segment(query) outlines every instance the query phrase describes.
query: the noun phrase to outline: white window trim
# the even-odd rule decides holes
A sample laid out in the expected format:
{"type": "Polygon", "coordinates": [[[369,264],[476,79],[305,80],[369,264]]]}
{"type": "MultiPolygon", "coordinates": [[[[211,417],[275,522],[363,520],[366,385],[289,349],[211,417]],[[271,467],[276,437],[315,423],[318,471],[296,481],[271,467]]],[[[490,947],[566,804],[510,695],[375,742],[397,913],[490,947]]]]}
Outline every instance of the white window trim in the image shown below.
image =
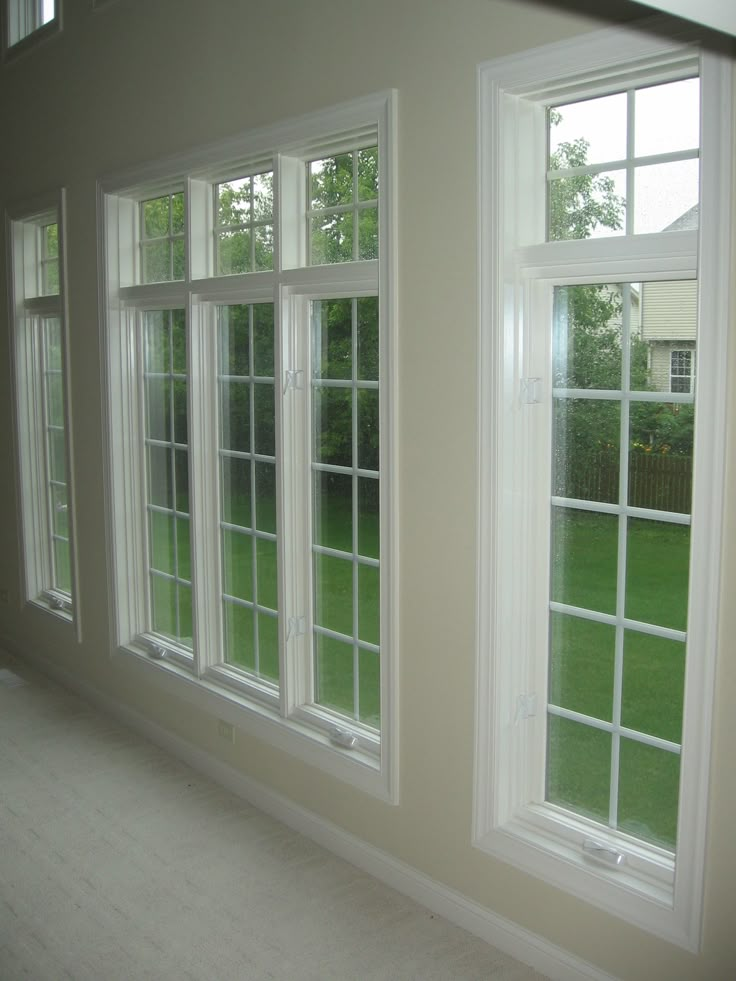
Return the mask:
{"type": "Polygon", "coordinates": [[[14,371],[13,381],[18,470],[17,491],[21,515],[20,542],[23,561],[23,593],[25,601],[76,625],[77,640],[81,640],[81,626],[78,611],[78,581],[74,495],[72,427],[65,247],[66,225],[65,191],[57,192],[9,207],[6,218],[8,250],[9,313],[14,371]],[[56,316],[61,322],[65,435],[71,590],[71,598],[51,586],[53,561],[48,512],[41,366],[37,317],[56,316]],[[50,221],[58,224],[59,294],[40,295],[40,260],[36,240],[38,227],[50,221]]]}
{"type": "MultiPolygon", "coordinates": [[[[397,538],[393,524],[397,510],[396,383],[397,379],[395,242],[396,94],[389,91],[246,134],[241,137],[106,179],[99,183],[100,289],[104,358],[102,374],[111,451],[106,476],[108,532],[114,558],[109,586],[115,616],[111,651],[134,656],[149,681],[226,721],[373,795],[394,803],[398,801],[397,538]],[[141,462],[125,453],[136,441],[139,384],[129,366],[125,336],[136,310],[180,307],[191,320],[190,401],[211,396],[199,365],[206,357],[201,319],[210,316],[213,303],[274,302],[278,347],[288,353],[294,344],[294,312],[311,297],[379,294],[381,405],[381,740],[356,724],[340,721],[339,727],[360,733],[362,749],[345,749],[336,744],[333,731],[338,718],[317,708],[287,703],[296,685],[282,684],[280,700],[241,680],[223,664],[209,664],[205,652],[217,635],[209,612],[215,599],[203,590],[194,609],[201,655],[194,658],[167,642],[163,660],[140,632],[145,620],[145,584],[135,582],[127,570],[141,568],[145,536],[144,517],[137,494],[141,484],[141,462]],[[306,233],[284,235],[278,201],[290,201],[289,215],[306,211],[303,161],[312,153],[329,152],[377,133],[379,146],[381,247],[378,260],[305,268],[306,233]],[[275,271],[212,276],[213,183],[264,168],[274,165],[274,185],[280,189],[274,209],[275,271]],[[139,200],[184,186],[189,227],[210,232],[191,234],[185,281],[136,286],[134,249],[120,250],[120,241],[134,241],[139,200]]],[[[202,467],[191,476],[192,509],[203,519],[217,513],[216,489],[202,467]]],[[[213,434],[190,429],[190,448],[194,455],[213,443],[213,434]]],[[[200,561],[215,569],[216,537],[209,536],[200,561]]],[[[294,641],[287,645],[281,681],[295,671],[294,641]]],[[[283,550],[292,547],[287,512],[279,546],[283,550]]],[[[281,447],[281,460],[301,451],[298,445],[281,447]]],[[[291,614],[281,601],[282,624],[291,614]]],[[[289,411],[287,398],[276,414],[289,411]]]]}
{"type": "Polygon", "coordinates": [[[626,866],[617,870],[586,859],[581,846],[587,838],[619,851],[623,838],[543,802],[532,788],[543,767],[539,727],[544,725],[543,695],[536,716],[520,722],[518,696],[546,691],[546,674],[529,654],[529,632],[535,629],[523,597],[526,569],[539,561],[531,525],[509,520],[512,502],[525,497],[531,476],[518,464],[517,438],[523,435],[524,423],[517,385],[517,377],[532,374],[522,342],[522,321],[531,299],[523,273],[550,281],[599,282],[601,276],[640,279],[647,250],[635,238],[620,237],[584,243],[564,242],[525,247],[544,238],[533,215],[544,215],[545,130],[540,114],[550,101],[614,90],[615,78],[640,69],[643,62],[656,67],[652,78],[666,81],[693,53],[690,37],[678,36],[673,25],[659,21],[659,28],[608,30],[479,66],[479,114],[480,446],[476,739],[475,766],[474,845],[678,945],[696,951],[700,945],[711,723],[717,640],[725,440],[726,348],[729,318],[730,226],[731,158],[731,64],[727,56],[700,50],[703,120],[700,233],[656,235],[663,252],[648,261],[650,278],[687,278],[699,274],[699,322],[707,327],[698,346],[698,370],[710,383],[698,386],[697,433],[700,478],[695,479],[693,509],[697,540],[691,559],[691,582],[698,582],[697,601],[691,599],[688,636],[698,655],[698,671],[690,664],[686,685],[676,877],[669,853],[628,839],[626,866]]]}

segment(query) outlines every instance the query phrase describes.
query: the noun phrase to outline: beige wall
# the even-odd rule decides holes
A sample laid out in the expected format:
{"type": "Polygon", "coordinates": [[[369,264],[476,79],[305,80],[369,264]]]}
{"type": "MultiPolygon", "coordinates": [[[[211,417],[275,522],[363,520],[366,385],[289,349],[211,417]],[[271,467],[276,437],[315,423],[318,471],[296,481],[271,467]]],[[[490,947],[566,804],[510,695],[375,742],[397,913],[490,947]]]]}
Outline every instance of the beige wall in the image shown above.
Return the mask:
{"type": "MultiPolygon", "coordinates": [[[[68,239],[74,445],[83,643],[51,616],[21,606],[7,316],[5,242],[0,261],[0,585],[11,589],[11,605],[0,607],[0,640],[16,651],[53,653],[59,664],[292,799],[512,920],[620,977],[650,981],[726,978],[736,952],[734,917],[736,779],[734,765],[736,666],[729,639],[736,635],[736,603],[724,603],[715,738],[703,953],[695,958],[471,848],[475,631],[476,379],[477,349],[475,66],[482,60],[579,33],[602,22],[565,12],[566,4],[491,0],[240,0],[118,0],[93,14],[90,0],[66,0],[64,34],[0,70],[0,206],[61,184],[68,188],[68,239]],[[378,802],[239,732],[234,748],[217,741],[216,722],[140,686],[140,666],[132,659],[111,658],[102,477],[105,449],[100,403],[100,353],[97,314],[95,179],[102,174],[389,86],[399,89],[400,441],[401,643],[401,804],[396,808],[378,802]]],[[[736,585],[736,511],[730,510],[724,540],[724,591],[728,598],[736,585]]],[[[729,474],[736,479],[736,406],[731,405],[729,474]]],[[[607,4],[590,1],[590,8],[600,13],[607,4]]]]}

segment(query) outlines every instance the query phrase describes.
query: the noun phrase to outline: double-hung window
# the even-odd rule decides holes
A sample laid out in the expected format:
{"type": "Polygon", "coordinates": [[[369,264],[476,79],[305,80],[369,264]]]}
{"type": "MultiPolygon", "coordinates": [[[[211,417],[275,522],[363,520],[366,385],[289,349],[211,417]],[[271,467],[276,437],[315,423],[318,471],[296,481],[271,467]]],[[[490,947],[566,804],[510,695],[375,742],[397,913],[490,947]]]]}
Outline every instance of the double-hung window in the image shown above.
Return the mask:
{"type": "Polygon", "coordinates": [[[67,363],[63,217],[63,196],[34,207],[11,210],[8,223],[12,274],[10,296],[10,312],[15,362],[16,413],[20,480],[19,493],[21,506],[26,599],[71,619],[73,610],[74,572],[67,389],[68,385],[67,363]]]}
{"type": "Polygon", "coordinates": [[[710,717],[716,643],[725,397],[724,358],[727,319],[729,179],[730,67],[728,60],[689,43],[631,31],[603,33],[481,67],[482,427],[481,531],[475,844],[693,950],[699,943],[710,717]]]}
{"type": "Polygon", "coordinates": [[[224,720],[269,740],[376,794],[395,800],[396,697],[393,502],[394,412],[393,141],[393,96],[372,97],[124,178],[104,182],[106,330],[111,444],[111,531],[115,548],[116,648],[139,655],[167,685],[224,720]]]}

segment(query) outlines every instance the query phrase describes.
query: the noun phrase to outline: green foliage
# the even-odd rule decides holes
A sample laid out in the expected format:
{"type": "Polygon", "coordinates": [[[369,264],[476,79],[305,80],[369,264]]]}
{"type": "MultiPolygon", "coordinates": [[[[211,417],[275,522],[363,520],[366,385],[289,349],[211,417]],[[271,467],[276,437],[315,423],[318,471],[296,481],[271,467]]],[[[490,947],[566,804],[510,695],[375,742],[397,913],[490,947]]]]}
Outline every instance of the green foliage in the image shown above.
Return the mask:
{"type": "Polygon", "coordinates": [[[310,209],[317,213],[311,218],[310,239],[312,265],[376,258],[378,253],[378,154],[376,146],[312,161],[309,166],[310,209]]]}
{"type": "MultiPolygon", "coordinates": [[[[589,238],[596,229],[601,227],[616,231],[622,229],[625,201],[615,191],[615,184],[611,178],[600,174],[577,174],[552,180],[550,184],[549,207],[549,236],[551,240],[573,240],[589,238]]],[[[554,171],[586,166],[589,144],[585,139],[579,138],[571,142],[562,143],[550,158],[550,169],[554,171]]]]}

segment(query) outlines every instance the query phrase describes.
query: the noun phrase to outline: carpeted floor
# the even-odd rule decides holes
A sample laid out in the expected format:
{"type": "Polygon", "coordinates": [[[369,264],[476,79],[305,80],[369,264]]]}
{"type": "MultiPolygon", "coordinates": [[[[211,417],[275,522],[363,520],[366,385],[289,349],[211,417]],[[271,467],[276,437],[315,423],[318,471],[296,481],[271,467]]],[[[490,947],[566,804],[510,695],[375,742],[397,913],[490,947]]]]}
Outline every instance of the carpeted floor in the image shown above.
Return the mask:
{"type": "Polygon", "coordinates": [[[144,979],[187,981],[258,981],[277,978],[292,981],[377,981],[383,979],[430,981],[531,981],[541,976],[349,865],[201,776],[144,739],[101,716],[81,700],[30,669],[0,655],[0,981],[138,981],[144,979]]]}

